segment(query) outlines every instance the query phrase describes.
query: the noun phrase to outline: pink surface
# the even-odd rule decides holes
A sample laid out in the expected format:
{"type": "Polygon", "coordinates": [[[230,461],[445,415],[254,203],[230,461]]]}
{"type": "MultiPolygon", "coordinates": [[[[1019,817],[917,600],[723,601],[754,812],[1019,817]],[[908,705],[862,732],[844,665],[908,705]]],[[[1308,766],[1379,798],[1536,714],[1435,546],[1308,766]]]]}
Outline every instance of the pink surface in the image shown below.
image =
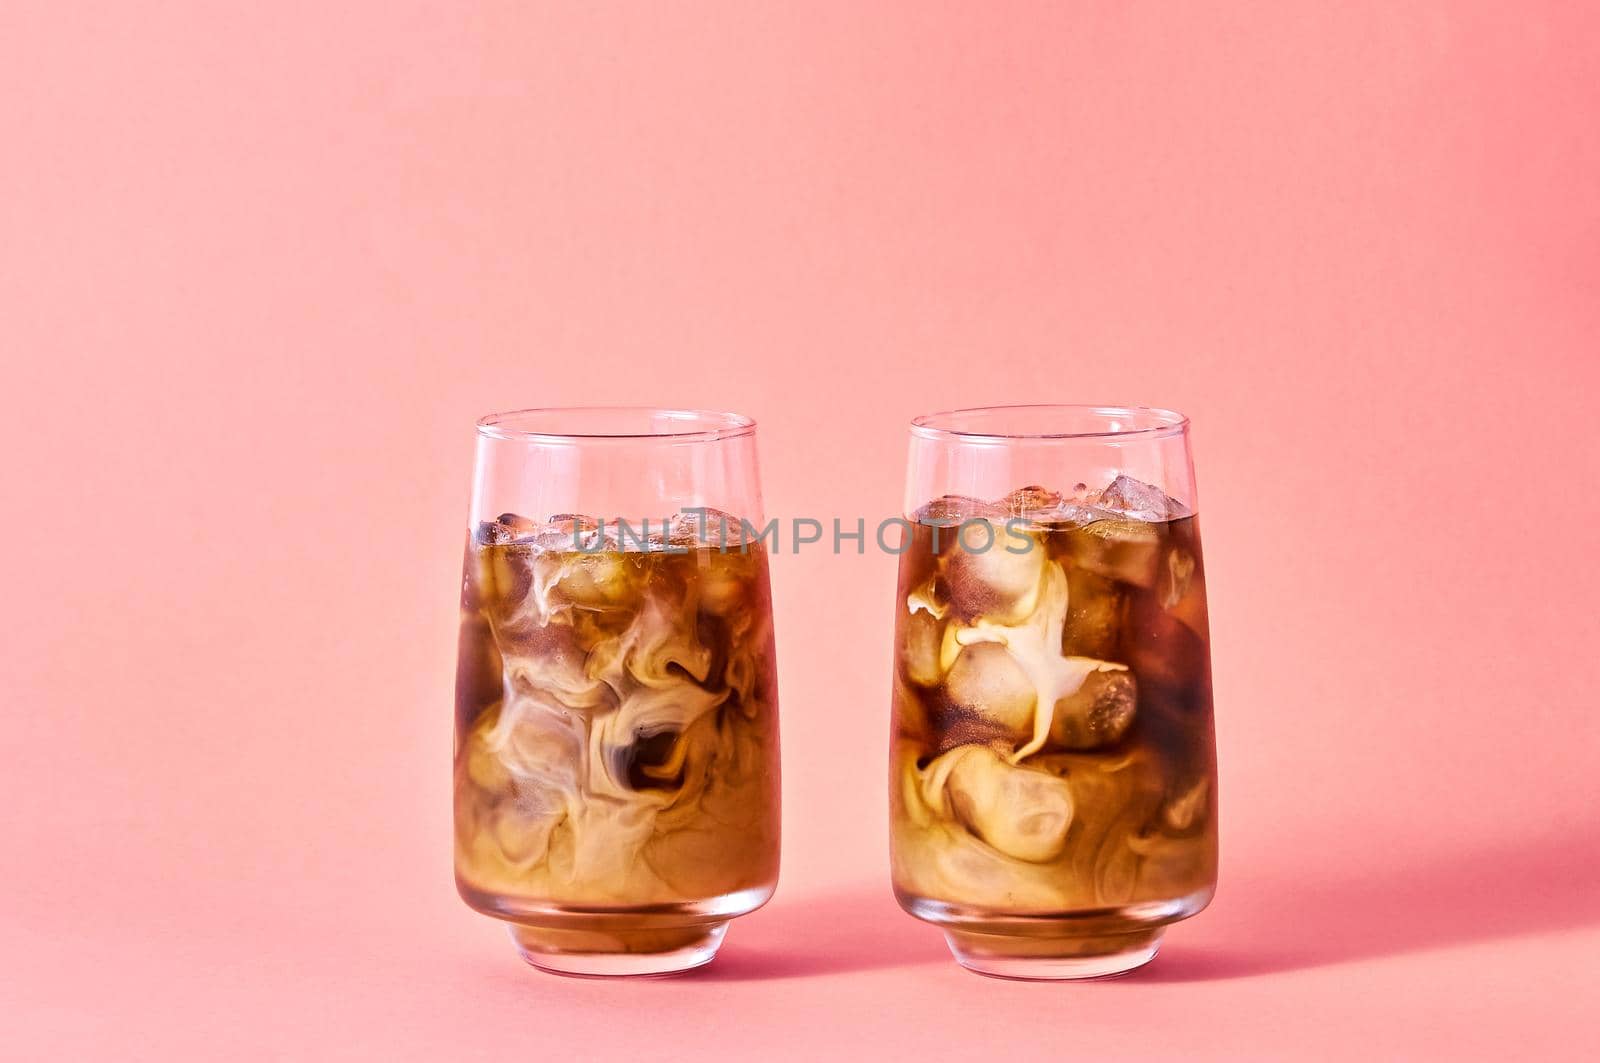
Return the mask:
{"type": "Polygon", "coordinates": [[[1600,21],[1580,4],[936,5],[98,4],[9,3],[0,18],[0,349],[3,353],[5,771],[0,773],[0,1055],[16,1058],[595,1058],[803,1056],[827,1046],[972,1059],[1112,1049],[1159,1056],[1572,1055],[1593,1046],[1600,890],[1596,390],[1600,383],[1600,21]],[[466,910],[450,885],[448,760],[457,578],[476,414],[512,406],[605,401],[733,407],[761,421],[767,508],[772,515],[887,516],[900,499],[905,419],[932,407],[1040,399],[1170,404],[1193,416],[1214,639],[1223,805],[1222,892],[1144,974],[1090,987],[1008,984],[967,975],[887,895],[885,792],[892,558],[811,552],[774,560],[785,737],[786,870],[774,903],[737,924],[713,969],[679,981],[612,984],[559,980],[520,966],[501,927],[466,910]]]}

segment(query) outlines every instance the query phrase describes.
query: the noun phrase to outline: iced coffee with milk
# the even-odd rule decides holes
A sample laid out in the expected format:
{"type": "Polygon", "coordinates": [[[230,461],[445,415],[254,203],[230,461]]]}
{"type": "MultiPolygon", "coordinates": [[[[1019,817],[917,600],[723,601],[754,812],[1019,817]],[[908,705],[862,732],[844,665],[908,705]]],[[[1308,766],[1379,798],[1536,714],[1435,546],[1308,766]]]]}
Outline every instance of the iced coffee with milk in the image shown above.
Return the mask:
{"type": "Polygon", "coordinates": [[[773,641],[766,555],[760,543],[741,540],[737,520],[675,519],[634,538],[585,516],[555,515],[538,521],[510,513],[478,525],[467,545],[462,597],[454,761],[456,877],[461,894],[473,907],[509,921],[526,958],[539,965],[575,973],[646,973],[691,966],[712,956],[729,917],[757,907],[771,892],[778,866],[778,742],[773,641]]]}
{"type": "Polygon", "coordinates": [[[897,592],[890,794],[893,887],[907,911],[942,926],[961,961],[987,973],[1053,977],[1115,973],[1153,955],[1161,925],[1199,910],[1211,896],[1217,867],[1216,783],[1204,566],[1195,514],[1153,486],[1122,474],[1100,485],[1024,486],[1001,498],[942,497],[909,514],[913,532],[901,557],[897,592]]]}

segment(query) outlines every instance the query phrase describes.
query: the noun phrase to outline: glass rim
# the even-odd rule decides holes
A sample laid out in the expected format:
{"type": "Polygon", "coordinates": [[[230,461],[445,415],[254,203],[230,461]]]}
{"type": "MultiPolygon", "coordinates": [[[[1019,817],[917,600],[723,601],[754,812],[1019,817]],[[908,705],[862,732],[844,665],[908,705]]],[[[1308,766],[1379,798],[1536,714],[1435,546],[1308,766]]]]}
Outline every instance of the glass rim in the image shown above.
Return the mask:
{"type": "Polygon", "coordinates": [[[1024,440],[1120,439],[1144,437],[1162,437],[1182,434],[1190,424],[1186,415],[1168,408],[1135,405],[1038,403],[1034,404],[1009,404],[953,409],[919,415],[910,421],[912,436],[932,440],[955,440],[965,442],[1002,442],[1024,440]],[[1088,429],[1007,431],[961,427],[960,421],[967,418],[1002,417],[1009,414],[1018,416],[1059,414],[1068,417],[1105,420],[1107,426],[1088,429]],[[1119,420],[1134,422],[1120,425],[1119,420]]]}
{"type": "Polygon", "coordinates": [[[752,435],[757,425],[753,418],[733,412],[664,407],[615,405],[609,406],[534,407],[487,414],[476,421],[476,431],[482,436],[499,440],[518,442],[574,443],[608,441],[668,441],[676,443],[714,441],[752,435]],[[607,420],[623,421],[629,418],[667,421],[667,427],[646,430],[605,428],[607,420]],[[581,423],[592,419],[598,427],[586,427],[581,423]]]}

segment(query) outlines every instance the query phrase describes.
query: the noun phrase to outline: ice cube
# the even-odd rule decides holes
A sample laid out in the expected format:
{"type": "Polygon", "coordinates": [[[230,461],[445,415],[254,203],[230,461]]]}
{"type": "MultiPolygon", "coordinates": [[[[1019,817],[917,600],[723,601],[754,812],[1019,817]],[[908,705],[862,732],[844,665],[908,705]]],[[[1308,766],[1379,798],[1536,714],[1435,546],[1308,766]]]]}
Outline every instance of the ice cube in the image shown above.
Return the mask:
{"type": "Polygon", "coordinates": [[[707,550],[697,556],[698,564],[695,577],[698,582],[700,607],[704,612],[727,617],[744,607],[757,591],[756,582],[759,574],[758,561],[749,555],[734,550],[727,552],[707,550]]]}
{"type": "Polygon", "coordinates": [[[1184,548],[1176,546],[1167,551],[1165,564],[1161,565],[1158,574],[1157,595],[1164,609],[1172,609],[1182,601],[1188,592],[1195,567],[1195,556],[1184,548]]]}
{"type": "Polygon", "coordinates": [[[997,503],[1012,517],[1026,517],[1036,513],[1052,510],[1061,503],[1062,497],[1059,493],[1038,485],[1029,485],[1012,491],[997,503]]]}
{"type": "Polygon", "coordinates": [[[484,521],[479,523],[475,532],[475,540],[482,545],[494,545],[513,542],[533,532],[537,525],[534,520],[512,513],[503,513],[495,521],[484,521]]]}
{"type": "Polygon", "coordinates": [[[1065,534],[1068,550],[1074,565],[1105,578],[1148,588],[1154,585],[1161,559],[1162,535],[1157,525],[1139,520],[1119,519],[1102,519],[1068,530],[1065,534]]]}
{"type": "Polygon", "coordinates": [[[982,616],[1000,623],[1019,621],[1034,610],[1047,554],[1037,535],[1018,530],[1012,533],[985,521],[967,526],[955,547],[946,559],[946,571],[952,604],[959,614],[968,619],[982,616]]]}
{"type": "Polygon", "coordinates": [[[503,661],[481,602],[475,595],[471,608],[463,611],[459,630],[456,681],[456,701],[458,722],[465,726],[500,697],[503,679],[503,661]]]}
{"type": "Polygon", "coordinates": [[[1180,548],[1176,549],[1163,568],[1156,590],[1160,606],[1205,641],[1209,643],[1209,629],[1207,603],[1203,564],[1198,554],[1180,548]]]}
{"type": "Polygon", "coordinates": [[[1107,509],[1103,509],[1085,502],[1068,499],[1063,499],[1051,507],[1034,510],[1026,518],[1030,527],[1053,531],[1082,526],[1096,521],[1110,519],[1122,519],[1120,514],[1107,509]]]}
{"type": "Polygon", "coordinates": [[[1126,592],[1123,586],[1110,579],[1075,565],[1067,570],[1068,604],[1063,630],[1062,651],[1065,655],[1114,660],[1126,609],[1126,592]]]}
{"type": "Polygon", "coordinates": [[[526,539],[538,548],[548,550],[581,550],[592,549],[596,544],[595,537],[598,524],[596,518],[578,514],[556,514],[543,524],[529,530],[526,539]]]}
{"type": "Polygon", "coordinates": [[[512,697],[531,696],[546,706],[574,712],[604,712],[616,707],[617,696],[614,690],[588,672],[589,648],[579,631],[567,623],[520,627],[513,636],[502,639],[502,676],[504,688],[512,697]]]}
{"type": "Polygon", "coordinates": [[[478,553],[477,587],[482,605],[495,620],[502,622],[517,614],[528,595],[533,583],[532,569],[535,552],[528,544],[509,542],[485,546],[478,553]]]}
{"type": "Polygon", "coordinates": [[[486,743],[480,734],[471,734],[468,739],[462,758],[465,776],[475,785],[489,794],[497,796],[510,791],[512,787],[512,778],[497,752],[486,743]]]}
{"type": "Polygon", "coordinates": [[[638,531],[644,541],[643,549],[649,552],[664,552],[683,553],[702,545],[701,530],[697,519],[681,513],[661,520],[646,519],[639,524],[638,531]]]}
{"type": "MultiPolygon", "coordinates": [[[[1124,630],[1122,657],[1138,674],[1145,693],[1155,695],[1164,704],[1183,710],[1198,709],[1210,701],[1210,668],[1208,644],[1205,634],[1187,623],[1182,612],[1164,609],[1154,595],[1138,594],[1131,597],[1128,621],[1124,630]]],[[[1203,606],[1198,618],[1201,627],[1205,627],[1203,606]]]]}
{"type": "Polygon", "coordinates": [[[938,619],[943,620],[948,616],[950,604],[949,583],[943,576],[935,575],[913,587],[906,599],[906,608],[910,613],[925,612],[938,619]]]}
{"type": "Polygon", "coordinates": [[[932,708],[929,703],[935,698],[927,696],[928,692],[913,686],[903,675],[897,672],[893,678],[893,733],[918,748],[934,745],[936,732],[931,723],[932,708]]]}
{"type": "Polygon", "coordinates": [[[546,612],[563,604],[593,610],[612,608],[632,608],[643,594],[645,571],[641,557],[612,549],[594,553],[576,553],[548,554],[538,558],[538,588],[547,592],[546,612]]]}
{"type": "Polygon", "coordinates": [[[696,530],[699,543],[709,548],[725,550],[736,550],[745,545],[761,529],[752,527],[749,534],[740,518],[731,513],[711,507],[698,507],[686,514],[696,530]]]}
{"type": "Polygon", "coordinates": [[[1143,521],[1160,522],[1176,519],[1190,515],[1186,506],[1167,495],[1159,488],[1124,474],[1116,477],[1093,501],[1097,506],[1143,521]]]}
{"type": "Polygon", "coordinates": [[[649,519],[629,522],[628,540],[630,544],[636,539],[643,538],[645,551],[658,552],[668,551],[681,553],[688,549],[717,549],[726,552],[743,552],[749,538],[740,519],[732,514],[709,507],[698,507],[681,511],[663,519],[649,519]]]}
{"type": "Polygon", "coordinates": [[[1132,723],[1137,701],[1137,683],[1130,671],[1103,671],[1090,674],[1077,692],[1056,702],[1051,723],[1051,742],[1058,748],[1068,750],[1086,750],[1108,745],[1120,739],[1132,723]]]}
{"type": "Polygon", "coordinates": [[[944,634],[942,621],[933,613],[924,609],[915,609],[902,618],[901,657],[906,678],[909,682],[929,688],[938,684],[943,674],[940,662],[940,652],[944,634]]]}
{"type": "Polygon", "coordinates": [[[951,703],[968,714],[989,724],[995,735],[1023,741],[1032,734],[1034,712],[1037,699],[1035,686],[1025,671],[1004,646],[993,642],[981,642],[963,647],[946,676],[945,689],[951,703]]]}
{"type": "Polygon", "coordinates": [[[952,751],[947,756],[959,758],[950,771],[946,789],[956,817],[991,847],[1018,860],[1042,863],[1062,855],[1073,816],[1073,800],[1067,782],[1041,770],[1011,765],[993,749],[976,744],[952,751]]]}
{"type": "Polygon", "coordinates": [[[1003,522],[1007,515],[1005,508],[986,501],[968,496],[954,495],[945,495],[928,503],[916,510],[912,517],[914,523],[943,527],[956,526],[968,520],[983,519],[1003,522]]]}

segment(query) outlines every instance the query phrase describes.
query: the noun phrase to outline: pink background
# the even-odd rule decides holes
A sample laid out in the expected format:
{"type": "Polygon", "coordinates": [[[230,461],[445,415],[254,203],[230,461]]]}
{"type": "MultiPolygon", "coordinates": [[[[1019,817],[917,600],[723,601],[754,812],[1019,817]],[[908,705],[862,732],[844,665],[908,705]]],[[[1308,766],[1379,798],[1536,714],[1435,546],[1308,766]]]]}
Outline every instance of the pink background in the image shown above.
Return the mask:
{"type": "Polygon", "coordinates": [[[1583,4],[531,4],[11,3],[0,10],[0,351],[4,361],[4,765],[0,778],[0,1055],[13,1057],[734,1058],[803,1056],[827,1047],[972,1059],[1114,1050],[1160,1056],[1567,1055],[1593,1045],[1600,906],[1596,388],[1600,388],[1600,19],[1583,4]],[[625,985],[556,979],[520,965],[501,927],[466,910],[450,884],[448,760],[457,578],[475,416],[495,408],[597,402],[688,404],[745,411],[759,420],[771,514],[886,516],[899,504],[907,418],[928,408],[1024,400],[1151,402],[1193,416],[1212,608],[1225,820],[1222,892],[1145,973],[1098,986],[1013,985],[966,974],[888,895],[884,788],[892,558],[808,553],[775,561],[786,762],[785,871],[776,900],[732,929],[723,957],[700,977],[625,985]]]}

